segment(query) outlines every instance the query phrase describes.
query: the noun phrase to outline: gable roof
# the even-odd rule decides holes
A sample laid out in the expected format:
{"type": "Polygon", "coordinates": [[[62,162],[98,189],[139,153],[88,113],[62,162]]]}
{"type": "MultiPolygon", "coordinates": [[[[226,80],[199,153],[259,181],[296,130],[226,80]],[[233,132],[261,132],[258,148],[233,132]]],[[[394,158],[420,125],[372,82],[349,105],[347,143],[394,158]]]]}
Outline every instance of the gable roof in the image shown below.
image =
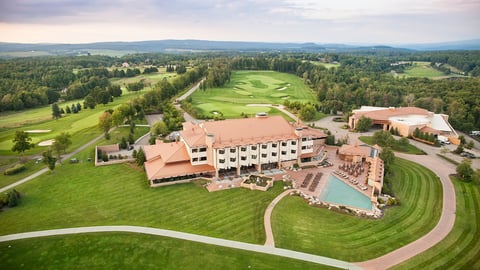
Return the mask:
{"type": "Polygon", "coordinates": [[[161,143],[153,145],[148,145],[143,147],[144,149],[146,160],[156,159],[157,158],[161,158],[164,163],[171,163],[183,161],[189,161],[190,159],[184,144],[180,142],[173,142],[171,143],[161,143]]]}

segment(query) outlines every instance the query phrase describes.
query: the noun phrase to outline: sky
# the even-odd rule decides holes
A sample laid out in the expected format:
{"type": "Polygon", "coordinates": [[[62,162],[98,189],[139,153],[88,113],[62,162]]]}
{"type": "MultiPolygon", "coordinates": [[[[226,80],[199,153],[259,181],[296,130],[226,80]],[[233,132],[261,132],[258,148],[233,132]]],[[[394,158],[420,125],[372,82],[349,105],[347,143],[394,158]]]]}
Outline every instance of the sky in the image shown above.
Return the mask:
{"type": "Polygon", "coordinates": [[[0,42],[45,43],[83,43],[107,41],[130,41],[176,39],[194,39],[228,41],[299,42],[364,44],[395,44],[428,43],[476,39],[480,38],[480,0],[244,0],[240,1],[212,0],[136,0],[132,1],[122,0],[111,1],[103,0],[67,0],[63,1],[51,0],[0,0],[0,42]]]}

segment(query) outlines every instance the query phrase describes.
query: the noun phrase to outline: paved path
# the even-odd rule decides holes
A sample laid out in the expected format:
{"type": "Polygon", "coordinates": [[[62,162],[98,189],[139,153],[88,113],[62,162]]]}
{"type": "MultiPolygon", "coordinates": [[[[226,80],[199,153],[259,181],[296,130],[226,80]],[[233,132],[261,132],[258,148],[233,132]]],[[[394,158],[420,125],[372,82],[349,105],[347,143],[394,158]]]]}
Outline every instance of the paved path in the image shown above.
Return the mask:
{"type": "Polygon", "coordinates": [[[399,153],[395,153],[396,156],[419,163],[428,168],[440,177],[443,189],[443,203],[441,216],[439,221],[435,227],[428,233],[419,239],[411,243],[378,258],[363,262],[357,263],[357,265],[365,269],[386,269],[409,259],[425,251],[444,239],[449,234],[453,227],[455,222],[456,200],[455,191],[449,175],[456,170],[449,163],[436,156],[427,155],[410,155],[399,153]]]}
{"type": "MultiPolygon", "coordinates": [[[[49,168],[45,168],[38,171],[33,174],[18,181],[7,186],[0,188],[0,193],[11,189],[17,186],[27,182],[49,171],[49,168]]],[[[71,152],[63,156],[62,155],[62,160],[65,160],[70,158],[78,153],[104,137],[104,134],[102,134],[85,144],[71,152]]],[[[111,128],[110,132],[114,130],[116,128],[111,128]]]]}
{"type": "Polygon", "coordinates": [[[200,84],[205,81],[205,78],[202,78],[201,81],[196,84],[189,90],[181,96],[175,100],[180,101],[181,101],[185,99],[189,96],[200,87],[200,84]]]}
{"type": "Polygon", "coordinates": [[[266,236],[265,246],[269,246],[273,247],[275,246],[273,233],[271,225],[271,213],[272,213],[275,206],[280,200],[295,190],[289,189],[280,194],[270,203],[265,212],[264,217],[264,224],[266,236]]]}
{"type": "Polygon", "coordinates": [[[298,117],[292,113],[285,109],[286,108],[282,105],[264,104],[248,104],[245,106],[256,107],[270,107],[275,108],[281,111],[287,115],[295,121],[298,121],[298,117]]]}
{"type": "MultiPolygon", "coordinates": [[[[443,191],[443,200],[442,211],[440,219],[436,226],[429,232],[421,238],[387,254],[372,260],[355,263],[359,266],[365,269],[386,269],[409,259],[425,251],[444,239],[448,235],[452,229],[455,221],[456,201],[455,191],[452,183],[449,177],[450,174],[455,173],[455,166],[436,155],[441,149],[424,144],[416,141],[410,140],[410,144],[414,145],[427,153],[427,155],[411,155],[395,152],[396,156],[402,158],[421,164],[435,173],[439,178],[441,182],[443,191]]],[[[350,133],[346,130],[339,128],[346,123],[332,122],[333,117],[327,117],[315,123],[317,126],[326,127],[339,138],[348,134],[351,144],[359,141],[358,136],[371,136],[374,132],[360,133],[350,133]]],[[[457,146],[449,146],[449,148],[453,148],[457,146]]]]}
{"type": "Polygon", "coordinates": [[[147,227],[131,226],[94,226],[92,227],[83,227],[62,229],[41,231],[31,232],[0,236],[0,242],[40,237],[86,233],[107,232],[129,232],[168,237],[185,240],[214,245],[262,253],[270,255],[274,255],[311,262],[319,264],[327,265],[344,269],[362,269],[351,263],[320,256],[278,248],[235,241],[186,233],[168,230],[147,227]]]}

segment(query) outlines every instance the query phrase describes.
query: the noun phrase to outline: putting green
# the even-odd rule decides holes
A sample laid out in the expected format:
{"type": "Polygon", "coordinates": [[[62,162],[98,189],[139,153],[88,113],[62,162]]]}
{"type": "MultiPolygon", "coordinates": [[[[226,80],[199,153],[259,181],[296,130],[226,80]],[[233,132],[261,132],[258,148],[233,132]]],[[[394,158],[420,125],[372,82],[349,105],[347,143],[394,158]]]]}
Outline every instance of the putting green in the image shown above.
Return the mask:
{"type": "Polygon", "coordinates": [[[236,90],[235,93],[246,96],[249,96],[253,94],[250,92],[245,91],[241,90],[236,90]]]}

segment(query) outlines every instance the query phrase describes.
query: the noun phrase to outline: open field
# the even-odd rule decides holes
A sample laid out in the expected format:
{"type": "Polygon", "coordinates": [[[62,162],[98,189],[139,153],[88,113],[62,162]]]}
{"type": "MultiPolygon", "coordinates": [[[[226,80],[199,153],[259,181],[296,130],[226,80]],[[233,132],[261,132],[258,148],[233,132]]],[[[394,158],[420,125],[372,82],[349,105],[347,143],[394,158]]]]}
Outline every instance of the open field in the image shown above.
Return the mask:
{"type": "MultiPolygon", "coordinates": [[[[126,78],[113,78],[109,80],[113,83],[111,84],[120,85],[124,93],[127,91],[126,86],[127,84],[136,82],[140,81],[144,81],[142,82],[147,86],[140,91],[142,92],[146,90],[151,90],[154,85],[160,81],[165,78],[169,80],[175,78],[178,74],[174,72],[170,73],[165,72],[165,67],[158,72],[146,74],[142,74],[134,77],[126,78]]],[[[121,69],[123,68],[118,68],[121,69]]]]}
{"type": "MultiPolygon", "coordinates": [[[[407,154],[422,155],[427,154],[415,146],[411,144],[410,144],[406,147],[401,146],[398,142],[398,139],[394,145],[393,144],[392,150],[399,152],[405,153],[407,154]]],[[[373,137],[371,136],[361,136],[360,135],[359,140],[367,144],[372,145],[373,145],[373,137]]]]}
{"type": "Polygon", "coordinates": [[[436,175],[421,165],[405,160],[397,158],[392,170],[396,174],[391,181],[396,195],[400,201],[400,205],[388,209],[384,217],[378,220],[366,219],[335,213],[326,209],[308,206],[300,197],[287,197],[278,203],[273,212],[272,223],[276,246],[278,247],[306,252],[348,261],[362,261],[383,255],[417,239],[431,230],[439,220],[442,204],[442,189],[441,184],[436,175]]]}
{"type": "Polygon", "coordinates": [[[232,73],[231,82],[220,88],[210,88],[205,91],[200,90],[192,94],[192,103],[202,114],[206,115],[215,116],[215,113],[223,114],[224,118],[239,118],[242,111],[247,115],[266,110],[266,109],[251,108],[244,106],[248,104],[282,104],[285,99],[292,101],[309,102],[315,102],[315,97],[312,91],[306,87],[302,80],[295,75],[270,71],[236,71],[232,73]]]}
{"type": "MultiPolygon", "coordinates": [[[[42,141],[51,139],[62,132],[67,132],[71,134],[73,145],[68,149],[74,149],[102,133],[96,126],[97,126],[99,116],[107,109],[112,109],[121,104],[127,101],[137,94],[133,93],[124,93],[121,97],[117,98],[112,102],[106,105],[97,105],[95,109],[82,109],[82,111],[76,114],[66,114],[61,118],[55,121],[51,117],[51,106],[22,111],[17,113],[10,113],[0,114],[0,155],[18,155],[11,151],[12,141],[16,130],[51,130],[51,132],[43,133],[34,133],[30,134],[33,143],[37,144],[42,141]]],[[[40,153],[46,148],[38,146],[25,152],[25,155],[30,155],[40,153]]],[[[77,100],[59,104],[62,109],[66,105],[76,104],[78,101],[83,105],[83,100],[77,100]]]]}
{"type": "Polygon", "coordinates": [[[413,62],[413,66],[408,68],[403,72],[405,73],[399,73],[398,76],[403,77],[422,77],[434,79],[440,79],[452,77],[457,77],[461,75],[455,75],[457,74],[446,75],[445,73],[435,69],[430,66],[430,62],[413,62]]]}
{"type": "Polygon", "coordinates": [[[480,269],[480,187],[473,183],[464,183],[453,178],[452,181],[454,185],[456,194],[456,218],[454,228],[445,239],[430,249],[399,265],[392,269],[424,269],[428,268],[433,269],[480,269]]]}
{"type": "Polygon", "coordinates": [[[93,146],[75,156],[82,162],[75,164],[66,163],[32,181],[16,188],[24,195],[19,206],[0,213],[1,226],[0,231],[1,235],[19,232],[69,227],[99,225],[133,225],[163,228],[253,243],[263,243],[265,239],[263,220],[264,211],[272,199],[284,189],[282,183],[276,183],[273,189],[266,192],[248,190],[239,188],[210,193],[198,183],[182,184],[153,189],[149,187],[143,169],[135,169],[126,164],[99,167],[94,168],[92,163],[86,162],[87,157],[93,157],[93,146]]]}
{"type": "Polygon", "coordinates": [[[336,269],[327,266],[265,254],[234,249],[169,238],[137,234],[121,233],[104,233],[100,234],[86,234],[37,238],[0,243],[0,259],[5,269],[70,269],[80,265],[82,269],[123,269],[127,267],[131,269],[300,269],[336,269]]]}
{"type": "Polygon", "coordinates": [[[321,65],[327,68],[328,69],[332,68],[333,67],[335,68],[340,67],[341,64],[339,63],[326,63],[318,61],[310,61],[312,64],[317,65],[321,65]]]}

